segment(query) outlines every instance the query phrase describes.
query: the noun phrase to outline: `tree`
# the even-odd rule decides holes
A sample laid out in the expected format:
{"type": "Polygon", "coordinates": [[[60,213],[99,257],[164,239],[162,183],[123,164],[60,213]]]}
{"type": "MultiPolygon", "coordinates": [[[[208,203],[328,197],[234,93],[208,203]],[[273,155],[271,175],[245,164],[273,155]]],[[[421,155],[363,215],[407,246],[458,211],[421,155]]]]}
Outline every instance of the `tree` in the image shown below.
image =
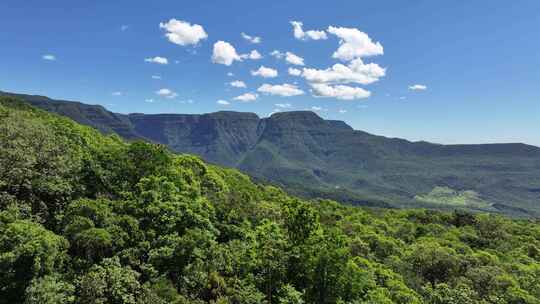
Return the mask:
{"type": "Polygon", "coordinates": [[[97,262],[106,257],[111,255],[113,247],[113,242],[112,238],[110,234],[106,229],[100,228],[90,228],[79,233],[75,235],[73,243],[74,251],[78,256],[82,257],[91,263],[97,262]]]}
{"type": "Polygon", "coordinates": [[[404,258],[410,268],[410,271],[418,275],[422,279],[434,285],[441,282],[446,282],[456,275],[459,269],[457,253],[453,249],[442,246],[435,242],[429,241],[425,241],[411,246],[410,250],[404,258]]]}
{"type": "Polygon", "coordinates": [[[34,279],[26,290],[25,304],[66,304],[73,303],[75,300],[74,292],[75,288],[72,284],[65,281],[58,275],[46,275],[46,276],[34,279]]]}
{"type": "Polygon", "coordinates": [[[61,268],[67,257],[66,252],[69,245],[67,241],[61,236],[56,235],[39,224],[24,220],[18,220],[11,223],[4,224],[0,224],[0,284],[3,296],[0,299],[0,303],[7,303],[20,302],[26,288],[34,278],[50,274],[61,268]]]}
{"type": "Polygon", "coordinates": [[[129,267],[121,265],[118,258],[112,258],[110,259],[104,259],[102,263],[94,266],[85,274],[80,278],[77,288],[78,302],[85,304],[100,304],[104,303],[121,304],[133,304],[138,303],[138,299],[144,294],[144,290],[138,280],[140,274],[133,270],[129,267]]]}
{"type": "Polygon", "coordinates": [[[280,304],[303,304],[304,302],[303,297],[303,293],[300,292],[295,289],[292,285],[288,284],[281,286],[278,295],[277,303],[280,304]]]}
{"type": "Polygon", "coordinates": [[[273,297],[285,279],[286,263],[287,259],[286,250],[286,241],[283,230],[274,222],[265,220],[257,227],[254,232],[254,240],[253,249],[255,250],[256,268],[256,279],[261,290],[265,293],[267,301],[273,304],[273,297]]]}
{"type": "Polygon", "coordinates": [[[12,195],[17,199],[28,203],[32,206],[33,212],[41,217],[46,223],[49,228],[55,224],[53,215],[62,210],[78,189],[77,179],[80,171],[82,154],[72,142],[62,134],[62,129],[56,128],[46,120],[38,119],[28,112],[22,111],[7,111],[0,124],[0,192],[4,191],[12,195]]]}
{"type": "Polygon", "coordinates": [[[338,229],[328,229],[314,248],[315,255],[310,262],[310,273],[306,298],[306,301],[320,303],[336,303],[340,296],[343,289],[340,278],[342,275],[350,254],[346,242],[345,236],[338,229]]]}
{"type": "Polygon", "coordinates": [[[342,274],[339,279],[342,287],[341,298],[345,301],[349,301],[365,299],[369,291],[376,287],[375,277],[369,268],[364,266],[367,264],[360,258],[356,258],[355,260],[349,260],[346,265],[342,274]],[[359,261],[359,265],[354,261],[359,261]]]}
{"type": "Polygon", "coordinates": [[[423,292],[426,303],[431,304],[472,304],[477,303],[476,299],[477,295],[469,286],[462,284],[452,287],[443,282],[432,287],[431,285],[427,285],[423,288],[423,292]]]}
{"type": "Polygon", "coordinates": [[[517,285],[515,281],[499,267],[495,266],[481,266],[479,267],[469,269],[465,275],[472,281],[472,286],[479,295],[480,297],[485,298],[489,296],[494,296],[503,295],[506,291],[509,288],[517,285]]]}

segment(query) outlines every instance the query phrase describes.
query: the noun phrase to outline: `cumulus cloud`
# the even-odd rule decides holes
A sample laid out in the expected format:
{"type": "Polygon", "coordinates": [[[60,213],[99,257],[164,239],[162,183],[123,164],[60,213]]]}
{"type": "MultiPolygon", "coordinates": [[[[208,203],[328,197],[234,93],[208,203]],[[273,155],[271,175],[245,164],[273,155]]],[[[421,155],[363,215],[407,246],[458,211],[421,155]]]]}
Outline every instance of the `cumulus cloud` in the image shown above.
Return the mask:
{"type": "Polygon", "coordinates": [[[202,40],[206,39],[208,36],[204,29],[201,25],[195,24],[191,24],[185,21],[175,19],[171,19],[165,23],[161,22],[158,26],[168,32],[165,35],[170,42],[180,45],[184,46],[189,45],[196,45],[202,40]]]}
{"type": "Polygon", "coordinates": [[[258,70],[254,71],[250,71],[253,76],[260,76],[264,78],[273,78],[278,76],[278,74],[277,70],[263,66],[260,66],[258,70]]]}
{"type": "Polygon", "coordinates": [[[237,100],[243,102],[249,102],[254,101],[258,98],[258,94],[250,93],[247,93],[243,94],[232,99],[237,100]]]}
{"type": "Polygon", "coordinates": [[[257,60],[262,58],[262,55],[256,50],[252,50],[250,53],[246,54],[244,54],[240,55],[241,59],[246,59],[257,60]]]}
{"type": "Polygon", "coordinates": [[[42,56],[42,59],[49,61],[55,61],[56,59],[55,55],[50,54],[46,54],[42,56]]]}
{"type": "Polygon", "coordinates": [[[422,91],[427,90],[427,86],[426,85],[417,84],[409,86],[409,89],[415,91],[422,91]]]}
{"type": "Polygon", "coordinates": [[[371,94],[370,92],[364,89],[358,87],[354,87],[343,85],[338,85],[332,86],[325,84],[320,83],[318,84],[311,84],[313,95],[316,97],[329,97],[336,98],[342,100],[348,100],[361,99],[368,98],[371,94]]]}
{"type": "Polygon", "coordinates": [[[118,91],[111,93],[112,96],[121,96],[124,94],[122,92],[118,91]]]}
{"type": "Polygon", "coordinates": [[[257,91],[263,93],[271,95],[275,95],[279,96],[288,97],[300,95],[304,95],[304,91],[303,91],[297,87],[297,86],[285,83],[285,84],[280,85],[276,85],[264,84],[257,89],[257,91]]]}
{"type": "Polygon", "coordinates": [[[257,50],[253,50],[246,54],[238,54],[236,50],[233,45],[227,42],[223,41],[219,41],[214,44],[212,58],[213,63],[223,64],[229,66],[235,61],[242,61],[245,59],[257,60],[262,58],[262,56],[257,50]]]}
{"type": "Polygon", "coordinates": [[[279,103],[274,105],[277,107],[282,108],[291,108],[292,106],[291,104],[287,103],[279,103]]]}
{"type": "Polygon", "coordinates": [[[277,59],[283,59],[281,58],[285,57],[285,53],[280,52],[282,51],[277,50],[273,50],[270,54],[272,56],[276,58],[277,59]]]}
{"type": "Polygon", "coordinates": [[[164,65],[168,64],[168,59],[164,57],[156,56],[157,57],[152,57],[144,59],[145,62],[160,64],[164,65]]]}
{"type": "Polygon", "coordinates": [[[227,100],[220,99],[219,101],[218,99],[216,103],[220,105],[230,105],[230,102],[226,101],[227,100]]]}
{"type": "Polygon", "coordinates": [[[290,67],[289,69],[288,67],[288,73],[293,76],[300,76],[302,73],[302,71],[298,69],[290,67]]]}
{"type": "Polygon", "coordinates": [[[161,76],[157,75],[152,75],[151,78],[153,79],[160,80],[161,78],[161,76]]]}
{"type": "Polygon", "coordinates": [[[260,37],[254,36],[249,35],[243,32],[241,34],[242,38],[243,38],[248,41],[254,44],[256,44],[261,43],[262,39],[260,37]]]}
{"type": "Polygon", "coordinates": [[[233,81],[229,83],[231,86],[239,88],[245,88],[247,87],[245,83],[243,81],[237,80],[235,81],[233,81]]]}
{"type": "Polygon", "coordinates": [[[229,66],[235,61],[242,61],[242,58],[237,54],[236,50],[230,43],[223,41],[219,41],[214,44],[213,48],[212,61],[218,64],[223,64],[229,66]]]}
{"type": "Polygon", "coordinates": [[[382,45],[378,42],[373,42],[367,34],[355,28],[349,28],[328,26],[328,32],[337,36],[340,40],[340,47],[333,53],[332,57],[345,61],[354,60],[352,59],[371,56],[380,55],[384,53],[382,45]]]}
{"type": "Polygon", "coordinates": [[[303,66],[304,64],[304,60],[303,58],[298,56],[291,52],[286,52],[286,56],[285,58],[286,62],[290,63],[290,64],[303,66]]]}
{"type": "Polygon", "coordinates": [[[234,76],[234,73],[230,72],[229,73],[228,71],[227,76],[232,77],[234,76]]]}
{"type": "Polygon", "coordinates": [[[301,40],[323,40],[327,39],[327,35],[325,31],[321,30],[312,30],[304,31],[303,28],[303,23],[298,21],[292,21],[290,22],[293,27],[293,33],[295,38],[301,40]]]}
{"type": "Polygon", "coordinates": [[[322,70],[307,68],[303,69],[302,75],[307,81],[315,83],[356,83],[366,85],[377,81],[385,75],[386,70],[375,63],[364,64],[360,58],[357,58],[349,63],[347,66],[339,63],[334,65],[330,68],[322,70]]]}
{"type": "Polygon", "coordinates": [[[276,58],[277,59],[282,59],[284,58],[286,62],[290,64],[303,66],[304,64],[304,59],[301,57],[291,52],[282,52],[278,50],[274,50],[269,54],[272,56],[276,58]]]}
{"type": "Polygon", "coordinates": [[[178,95],[177,93],[167,88],[163,88],[155,92],[158,95],[165,98],[172,99],[177,97],[178,95]]]}

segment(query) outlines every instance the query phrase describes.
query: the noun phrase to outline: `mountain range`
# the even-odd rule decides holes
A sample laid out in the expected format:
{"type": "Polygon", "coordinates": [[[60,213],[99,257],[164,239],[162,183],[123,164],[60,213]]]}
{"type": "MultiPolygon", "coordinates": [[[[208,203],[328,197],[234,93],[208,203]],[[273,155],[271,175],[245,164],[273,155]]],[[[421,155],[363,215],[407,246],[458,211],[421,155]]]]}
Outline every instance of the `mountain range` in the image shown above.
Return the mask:
{"type": "Polygon", "coordinates": [[[90,105],[78,102],[51,99],[47,97],[0,92],[0,94],[17,97],[39,108],[68,117],[82,124],[91,126],[106,134],[117,134],[127,140],[143,140],[166,145],[175,152],[195,154],[209,162],[224,166],[238,168],[260,182],[276,184],[297,196],[328,198],[354,204],[383,207],[422,207],[442,209],[462,208],[503,213],[516,216],[540,216],[540,148],[520,143],[464,145],[445,145],[378,136],[354,129],[342,121],[326,120],[309,111],[280,112],[263,119],[252,113],[225,111],[206,114],[121,114],[112,112],[99,105],[90,105]]]}

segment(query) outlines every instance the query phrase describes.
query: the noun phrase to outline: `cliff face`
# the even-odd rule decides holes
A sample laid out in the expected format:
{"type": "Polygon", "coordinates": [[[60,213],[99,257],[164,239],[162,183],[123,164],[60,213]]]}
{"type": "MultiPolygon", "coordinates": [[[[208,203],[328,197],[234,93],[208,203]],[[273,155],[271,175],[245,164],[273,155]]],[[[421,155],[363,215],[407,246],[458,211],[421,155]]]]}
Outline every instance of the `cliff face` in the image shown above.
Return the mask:
{"type": "Polygon", "coordinates": [[[208,161],[227,166],[235,166],[242,156],[256,144],[259,136],[258,131],[260,120],[256,114],[250,113],[228,112],[216,112],[216,113],[197,115],[170,114],[146,115],[134,114],[128,116],[137,133],[154,141],[165,144],[175,151],[200,155],[208,161]]]}
{"type": "Polygon", "coordinates": [[[277,113],[267,118],[259,118],[256,114],[226,111],[206,114],[191,115],[183,114],[134,114],[124,115],[111,112],[102,107],[74,102],[53,100],[42,96],[15,95],[37,107],[69,117],[80,123],[92,126],[106,133],[116,133],[129,140],[141,139],[167,145],[176,152],[195,154],[210,162],[220,165],[238,168],[258,179],[281,185],[295,194],[313,197],[325,197],[369,205],[418,206],[415,196],[431,192],[435,187],[442,186],[457,190],[474,190],[489,203],[492,209],[513,213],[540,212],[540,148],[523,144],[455,145],[443,145],[378,136],[353,129],[342,121],[324,120],[313,112],[305,111],[277,113]]]}

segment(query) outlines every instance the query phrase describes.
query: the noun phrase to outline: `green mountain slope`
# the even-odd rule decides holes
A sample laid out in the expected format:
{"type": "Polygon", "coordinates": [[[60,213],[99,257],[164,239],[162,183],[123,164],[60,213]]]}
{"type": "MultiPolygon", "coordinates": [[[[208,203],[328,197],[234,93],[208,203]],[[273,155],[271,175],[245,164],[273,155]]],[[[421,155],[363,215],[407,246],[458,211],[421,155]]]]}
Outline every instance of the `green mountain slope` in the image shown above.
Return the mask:
{"type": "MultiPolygon", "coordinates": [[[[385,210],[348,207],[329,200],[304,201],[287,195],[278,188],[254,184],[248,177],[235,170],[207,164],[195,156],[173,154],[164,146],[138,141],[127,143],[115,135],[105,136],[93,129],[76,123],[69,119],[34,108],[15,99],[0,97],[0,303],[194,303],[280,304],[285,303],[428,303],[432,304],[501,303],[540,304],[540,224],[531,220],[516,220],[490,214],[449,213],[423,210],[385,210]]],[[[436,189],[427,198],[440,197],[456,202],[479,198],[473,193],[436,189]]],[[[311,157],[300,149],[287,157],[311,157]]],[[[269,140],[265,145],[271,155],[275,142],[269,140]]]]}
{"type": "Polygon", "coordinates": [[[293,112],[277,113],[268,118],[261,119],[252,113],[222,112],[198,115],[170,114],[133,114],[125,115],[109,112],[101,107],[63,101],[54,101],[40,96],[17,95],[37,107],[67,116],[80,123],[92,126],[106,133],[114,132],[129,140],[141,139],[166,145],[176,152],[195,154],[212,163],[237,168],[262,182],[268,182],[285,187],[290,193],[307,197],[325,197],[355,204],[391,207],[425,207],[445,209],[456,207],[445,200],[435,202],[417,199],[418,196],[427,195],[439,187],[447,187],[456,191],[474,191],[485,204],[469,204],[468,208],[523,216],[538,216],[540,212],[540,148],[522,144],[442,145],[377,136],[353,129],[341,121],[327,121],[311,112],[293,112]]]}

